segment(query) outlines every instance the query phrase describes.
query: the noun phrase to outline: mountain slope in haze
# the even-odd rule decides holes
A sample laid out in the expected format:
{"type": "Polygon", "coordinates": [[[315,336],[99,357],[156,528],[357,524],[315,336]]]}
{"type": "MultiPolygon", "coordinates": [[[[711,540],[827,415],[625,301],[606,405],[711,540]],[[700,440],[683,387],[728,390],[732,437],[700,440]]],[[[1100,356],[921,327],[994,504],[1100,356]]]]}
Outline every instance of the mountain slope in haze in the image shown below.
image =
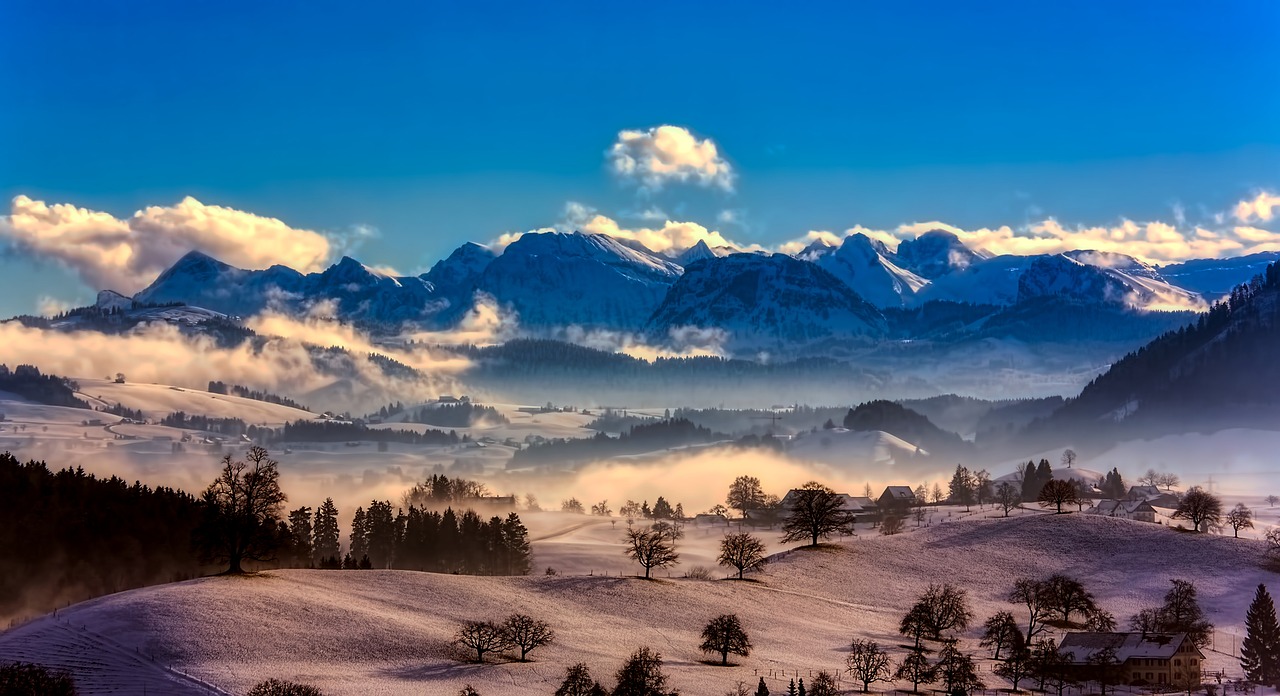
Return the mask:
{"type": "Polygon", "coordinates": [[[286,267],[277,265],[264,270],[245,270],[231,266],[197,251],[188,253],[132,299],[143,304],[181,303],[213,310],[229,315],[250,316],[271,308],[293,313],[304,313],[324,301],[332,301],[339,315],[349,321],[395,324],[403,322],[429,322],[436,307],[433,302],[434,286],[420,277],[397,277],[370,268],[347,256],[324,271],[305,275],[286,267]]]}
{"type": "Polygon", "coordinates": [[[681,275],[682,269],[674,263],[623,244],[610,236],[597,234],[548,232],[524,234],[486,267],[477,287],[518,312],[521,324],[533,327],[549,327],[573,325],[609,328],[634,328],[642,325],[662,302],[668,290],[681,275]]]}
{"type": "Polygon", "coordinates": [[[1160,267],[1159,271],[1162,276],[1178,286],[1215,301],[1229,294],[1234,287],[1247,282],[1254,276],[1265,272],[1267,266],[1280,260],[1280,251],[1267,251],[1234,258],[1214,259],[1197,259],[1160,267]]]}
{"type": "Polygon", "coordinates": [[[475,243],[467,242],[456,249],[446,258],[437,262],[429,271],[420,277],[435,289],[435,297],[444,302],[437,316],[440,324],[448,325],[461,318],[464,313],[474,305],[474,296],[485,271],[497,256],[490,248],[475,243]]]}
{"type": "Polygon", "coordinates": [[[844,428],[856,431],[884,431],[922,447],[935,458],[964,457],[972,454],[972,446],[957,434],[937,427],[926,417],[917,412],[892,401],[877,400],[860,404],[848,412],[843,421],[844,428]]]}
{"type": "Polygon", "coordinates": [[[735,254],[724,258],[702,260],[690,265],[648,321],[648,331],[652,336],[665,337],[674,329],[685,327],[713,328],[726,331],[739,346],[772,347],[809,344],[832,339],[874,340],[885,336],[886,326],[883,315],[837,278],[819,267],[783,254],[769,255],[735,254]]]}
{"type": "Polygon", "coordinates": [[[1180,428],[1213,429],[1256,422],[1274,427],[1274,417],[1280,410],[1280,362],[1275,359],[1275,347],[1280,344],[1280,264],[1272,264],[1253,282],[1235,288],[1228,299],[1216,304],[1192,324],[1165,334],[1117,362],[1042,425],[1041,432],[1058,427],[1109,424],[1147,434],[1175,431],[1180,428]]]}

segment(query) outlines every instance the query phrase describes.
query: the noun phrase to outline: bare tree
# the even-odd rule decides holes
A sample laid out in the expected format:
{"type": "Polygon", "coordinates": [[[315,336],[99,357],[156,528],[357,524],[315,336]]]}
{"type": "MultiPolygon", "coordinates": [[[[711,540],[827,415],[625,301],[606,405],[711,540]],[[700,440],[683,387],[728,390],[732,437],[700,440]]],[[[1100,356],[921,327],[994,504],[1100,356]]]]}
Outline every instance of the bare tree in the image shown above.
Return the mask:
{"type": "Polygon", "coordinates": [[[581,502],[575,498],[570,498],[562,502],[561,507],[562,512],[566,512],[578,514],[585,514],[586,510],[581,502]]]}
{"type": "Polygon", "coordinates": [[[1268,552],[1276,554],[1280,554],[1280,527],[1274,527],[1266,532],[1264,538],[1268,546],[1268,552]]]}
{"type": "Polygon", "coordinates": [[[1025,578],[1021,578],[1015,581],[1014,587],[1007,598],[1009,602],[1025,606],[1029,613],[1028,628],[1026,635],[1028,640],[1035,636],[1038,631],[1043,631],[1042,622],[1042,616],[1048,609],[1049,602],[1043,582],[1025,578]]]}
{"type": "Polygon", "coordinates": [[[886,513],[881,521],[880,528],[882,535],[892,535],[900,533],[904,527],[904,518],[902,514],[895,510],[886,513]]]}
{"type": "Polygon", "coordinates": [[[747,511],[761,507],[764,502],[765,496],[760,481],[757,477],[744,475],[736,478],[730,485],[726,499],[727,506],[740,512],[741,516],[745,517],[747,511]]]}
{"type": "Polygon", "coordinates": [[[1017,508],[1022,503],[1021,492],[1019,489],[1008,482],[1001,482],[996,489],[996,501],[1003,512],[1003,516],[1007,517],[1010,511],[1017,508]]]}
{"type": "Polygon", "coordinates": [[[797,492],[791,505],[790,514],[783,526],[783,542],[792,542],[809,540],[811,546],[816,546],[820,540],[837,533],[852,533],[852,519],[844,508],[843,499],[830,488],[815,482],[808,482],[797,492]]]}
{"type": "Polygon", "coordinates": [[[732,567],[738,570],[738,579],[743,579],[746,570],[758,570],[764,567],[768,562],[763,542],[758,538],[748,533],[738,533],[728,534],[722,539],[718,561],[719,565],[732,567]]]}
{"type": "Polygon", "coordinates": [[[640,564],[645,570],[645,579],[650,578],[651,569],[669,567],[678,564],[679,555],[675,550],[674,542],[663,531],[651,529],[628,529],[624,539],[626,546],[624,553],[633,560],[640,564]]]}
{"type": "Polygon", "coordinates": [[[616,674],[616,685],[612,696],[676,696],[677,692],[671,692],[666,689],[667,677],[662,669],[663,661],[660,654],[645,646],[640,648],[630,656],[616,674]]]}
{"type": "Polygon", "coordinates": [[[1267,496],[1264,501],[1268,504],[1269,507],[1274,507],[1278,504],[1280,504],[1280,496],[1272,494],[1267,496]]]}
{"type": "Polygon", "coordinates": [[[837,696],[838,692],[835,676],[831,673],[824,670],[817,673],[813,678],[807,692],[808,696],[837,696]]]}
{"type": "Polygon", "coordinates": [[[1056,513],[1061,515],[1063,504],[1075,504],[1079,501],[1078,490],[1074,483],[1067,480],[1053,479],[1046,483],[1039,494],[1038,501],[1041,506],[1047,508],[1056,506],[1056,513]]]}
{"type": "Polygon", "coordinates": [[[1018,691],[1019,682],[1027,677],[1031,669],[1032,655],[1030,650],[1022,638],[1019,632],[1010,647],[1005,660],[993,670],[997,675],[1011,681],[1014,692],[1018,691]]]}
{"type": "Polygon", "coordinates": [[[1218,498],[1197,486],[1190,489],[1183,497],[1172,517],[1189,520],[1193,526],[1193,531],[1201,531],[1211,525],[1221,525],[1223,514],[1222,501],[1218,498]]]}
{"type": "Polygon", "coordinates": [[[847,671],[863,684],[863,693],[869,692],[869,684],[878,681],[889,681],[891,677],[891,662],[888,654],[874,641],[854,639],[851,645],[850,652],[846,659],[847,671]]]}
{"type": "Polygon", "coordinates": [[[553,696],[608,696],[606,691],[599,682],[592,678],[586,663],[578,663],[567,668],[566,675],[560,686],[553,696]]]}
{"type": "Polygon", "coordinates": [[[728,655],[733,654],[745,657],[749,656],[752,646],[749,639],[738,618],[735,614],[726,614],[712,619],[704,628],[702,632],[703,643],[699,646],[703,652],[721,654],[721,664],[727,666],[728,655]]]}
{"type": "Polygon", "coordinates": [[[936,670],[927,658],[921,649],[912,649],[902,661],[895,672],[894,678],[910,681],[913,685],[912,693],[918,693],[919,684],[928,684],[936,681],[936,670]]]}
{"type": "Polygon", "coordinates": [[[549,625],[544,621],[536,620],[529,616],[517,613],[510,616],[502,626],[505,631],[512,645],[520,649],[520,662],[528,662],[527,656],[532,650],[549,644],[554,641],[555,635],[549,625]]]}
{"type": "Polygon", "coordinates": [[[1240,529],[1250,529],[1254,528],[1253,517],[1253,511],[1242,503],[1238,503],[1226,516],[1227,523],[1233,528],[1234,536],[1237,539],[1240,529]]]}
{"type": "Polygon", "coordinates": [[[1021,633],[1011,612],[1005,611],[1000,611],[985,622],[983,636],[980,642],[980,646],[993,648],[993,659],[999,660],[1002,649],[1011,645],[1016,640],[1023,640],[1021,633]]]}
{"type": "Polygon", "coordinates": [[[282,541],[279,525],[282,506],[287,499],[279,485],[278,462],[270,457],[266,449],[255,445],[248,451],[245,462],[234,460],[230,454],[224,456],[222,470],[218,477],[203,493],[204,517],[198,529],[199,542],[207,556],[228,562],[228,574],[243,573],[242,563],[246,560],[271,561],[282,541]]]}
{"type": "Polygon", "coordinates": [[[504,627],[490,621],[472,621],[464,624],[455,637],[454,643],[461,648],[476,652],[476,663],[483,663],[485,655],[492,652],[501,652],[513,646],[512,642],[504,627]]]}
{"type": "Polygon", "coordinates": [[[1069,448],[1064,450],[1061,456],[1061,462],[1065,468],[1071,468],[1073,463],[1078,459],[1076,452],[1072,449],[1069,448]]]}
{"type": "Polygon", "coordinates": [[[939,504],[945,500],[945,496],[939,482],[935,482],[930,493],[930,503],[939,504]]]}
{"type": "Polygon", "coordinates": [[[1180,483],[1180,478],[1175,474],[1167,472],[1158,475],[1155,485],[1169,491],[1180,483]]]}
{"type": "Polygon", "coordinates": [[[937,585],[932,583],[913,607],[912,612],[919,611],[927,636],[934,640],[941,640],[944,632],[953,630],[962,631],[967,628],[974,613],[968,608],[967,593],[963,590],[949,584],[937,585]]]}
{"type": "Polygon", "coordinates": [[[611,517],[613,511],[609,508],[607,499],[599,502],[591,506],[591,514],[597,516],[611,517]]]}

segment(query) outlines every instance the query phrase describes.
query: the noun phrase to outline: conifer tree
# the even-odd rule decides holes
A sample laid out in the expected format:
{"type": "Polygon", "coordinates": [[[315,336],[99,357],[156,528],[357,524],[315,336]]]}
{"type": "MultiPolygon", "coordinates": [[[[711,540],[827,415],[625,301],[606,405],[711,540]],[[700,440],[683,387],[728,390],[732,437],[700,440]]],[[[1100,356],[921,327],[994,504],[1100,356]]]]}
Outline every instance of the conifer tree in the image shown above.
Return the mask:
{"type": "Polygon", "coordinates": [[[1277,622],[1277,616],[1274,603],[1265,585],[1260,583],[1246,615],[1246,634],[1241,647],[1241,664],[1250,681],[1257,683],[1280,687],[1280,626],[1277,622]]]}
{"type": "Polygon", "coordinates": [[[348,547],[350,555],[358,559],[368,553],[368,542],[366,516],[363,507],[358,507],[353,518],[348,547]]]}
{"type": "Polygon", "coordinates": [[[311,520],[311,509],[305,506],[290,512],[289,517],[289,539],[293,565],[304,568],[312,565],[313,549],[313,530],[311,520]]]}
{"type": "Polygon", "coordinates": [[[757,689],[755,696],[770,696],[770,692],[765,682],[763,677],[760,677],[757,689]]]}
{"type": "Polygon", "coordinates": [[[321,560],[340,556],[340,530],[338,526],[337,517],[338,512],[332,498],[326,498],[323,504],[316,509],[313,527],[313,552],[317,565],[321,560]]]}

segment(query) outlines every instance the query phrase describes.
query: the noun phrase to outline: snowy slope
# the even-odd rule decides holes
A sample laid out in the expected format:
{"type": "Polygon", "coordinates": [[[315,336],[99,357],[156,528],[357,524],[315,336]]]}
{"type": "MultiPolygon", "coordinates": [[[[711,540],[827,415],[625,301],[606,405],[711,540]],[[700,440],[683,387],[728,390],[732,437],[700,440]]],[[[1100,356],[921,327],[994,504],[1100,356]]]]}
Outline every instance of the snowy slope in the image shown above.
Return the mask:
{"type": "MultiPolygon", "coordinates": [[[[1276,592],[1276,576],[1261,569],[1261,542],[1175,533],[1157,525],[1079,515],[1022,514],[1004,520],[975,509],[971,515],[939,511],[923,526],[889,538],[867,532],[830,550],[785,552],[753,583],[695,581],[675,577],[654,582],[619,577],[547,576],[488,578],[391,571],[277,571],[246,578],[215,577],[132,591],[93,600],[0,634],[0,652],[73,669],[79,676],[98,675],[98,685],[113,679],[121,686],[164,676],[148,668],[133,670],[141,654],[234,693],[244,693],[254,682],[274,676],[313,683],[330,695],[453,694],[468,682],[484,694],[543,696],[554,690],[568,665],[582,660],[607,686],[624,657],[642,644],[661,651],[672,686],[688,696],[721,696],[740,679],[752,685],[763,674],[772,692],[785,693],[788,674],[841,668],[850,637],[874,639],[901,660],[897,622],[918,594],[942,577],[968,591],[977,624],[961,635],[961,648],[979,658],[981,675],[993,689],[1007,687],[977,644],[983,620],[1002,609],[1025,621],[1021,607],[1003,601],[1015,578],[1065,572],[1078,577],[1121,622],[1141,608],[1158,604],[1172,577],[1193,578],[1208,617],[1224,640],[1241,635],[1244,613],[1256,584],[1267,581],[1276,592]],[[558,635],[555,644],[534,652],[531,663],[461,664],[444,647],[462,621],[504,617],[515,610],[548,620],[558,635]],[[755,650],[734,667],[709,667],[697,647],[703,623],[721,613],[737,613],[751,637],[755,650]]],[[[1206,669],[1239,676],[1239,662],[1230,656],[1209,651],[1206,669]]],[[[777,535],[764,531],[772,552],[777,535]]],[[[534,558],[540,568],[556,559],[534,558]]]]}
{"type": "Polygon", "coordinates": [[[704,260],[691,265],[673,287],[648,323],[650,335],[667,336],[674,329],[689,326],[726,330],[738,347],[771,347],[792,346],[832,339],[875,339],[885,335],[885,323],[880,313],[837,278],[813,264],[782,254],[770,255],[736,254],[724,258],[704,260]]]}
{"type": "Polygon", "coordinates": [[[846,237],[842,244],[831,253],[807,254],[816,257],[815,263],[844,282],[857,294],[872,304],[881,308],[902,306],[930,281],[896,265],[890,260],[892,254],[883,243],[872,240],[860,233],[846,237]]]}
{"type": "Polygon", "coordinates": [[[547,232],[526,234],[506,248],[503,254],[487,266],[478,288],[518,312],[521,325],[539,327],[577,325],[617,328],[640,326],[661,302],[667,290],[680,276],[681,268],[672,262],[620,243],[612,237],[596,234],[547,232]]]}

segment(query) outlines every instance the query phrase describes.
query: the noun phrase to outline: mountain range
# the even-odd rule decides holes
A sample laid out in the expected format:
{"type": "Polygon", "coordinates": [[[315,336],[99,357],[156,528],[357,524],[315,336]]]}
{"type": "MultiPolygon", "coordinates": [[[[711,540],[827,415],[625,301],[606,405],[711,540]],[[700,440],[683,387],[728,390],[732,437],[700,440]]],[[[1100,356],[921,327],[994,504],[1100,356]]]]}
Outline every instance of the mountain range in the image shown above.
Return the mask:
{"type": "MultiPolygon", "coordinates": [[[[969,248],[950,231],[932,230],[893,249],[862,234],[851,234],[835,246],[818,241],[794,255],[709,247],[705,242],[663,255],[634,242],[600,234],[552,232],[526,233],[499,251],[474,243],[465,243],[420,276],[397,276],[345,257],[323,272],[304,274],[279,264],[263,270],[238,269],[195,250],[184,256],[131,300],[145,306],[180,303],[232,316],[250,316],[270,309],[293,314],[322,311],[379,333],[396,333],[407,326],[444,330],[459,323],[481,292],[517,315],[521,326],[534,334],[574,326],[662,338],[686,326],[721,331],[736,350],[818,347],[835,342],[873,342],[904,334],[901,322],[909,315],[914,326],[928,316],[952,314],[948,332],[961,335],[988,333],[1027,313],[1027,308],[1086,306],[1088,310],[1152,325],[1148,310],[1201,310],[1220,293],[1258,273],[1280,253],[1272,252],[1233,259],[1197,260],[1159,268],[1122,254],[1086,251],[1027,256],[993,255],[969,248]],[[958,323],[948,305],[973,306],[958,323]]],[[[1139,330],[1147,339],[1169,326],[1157,320],[1155,333],[1139,330]]],[[[938,326],[925,327],[936,338],[938,326]]]]}

